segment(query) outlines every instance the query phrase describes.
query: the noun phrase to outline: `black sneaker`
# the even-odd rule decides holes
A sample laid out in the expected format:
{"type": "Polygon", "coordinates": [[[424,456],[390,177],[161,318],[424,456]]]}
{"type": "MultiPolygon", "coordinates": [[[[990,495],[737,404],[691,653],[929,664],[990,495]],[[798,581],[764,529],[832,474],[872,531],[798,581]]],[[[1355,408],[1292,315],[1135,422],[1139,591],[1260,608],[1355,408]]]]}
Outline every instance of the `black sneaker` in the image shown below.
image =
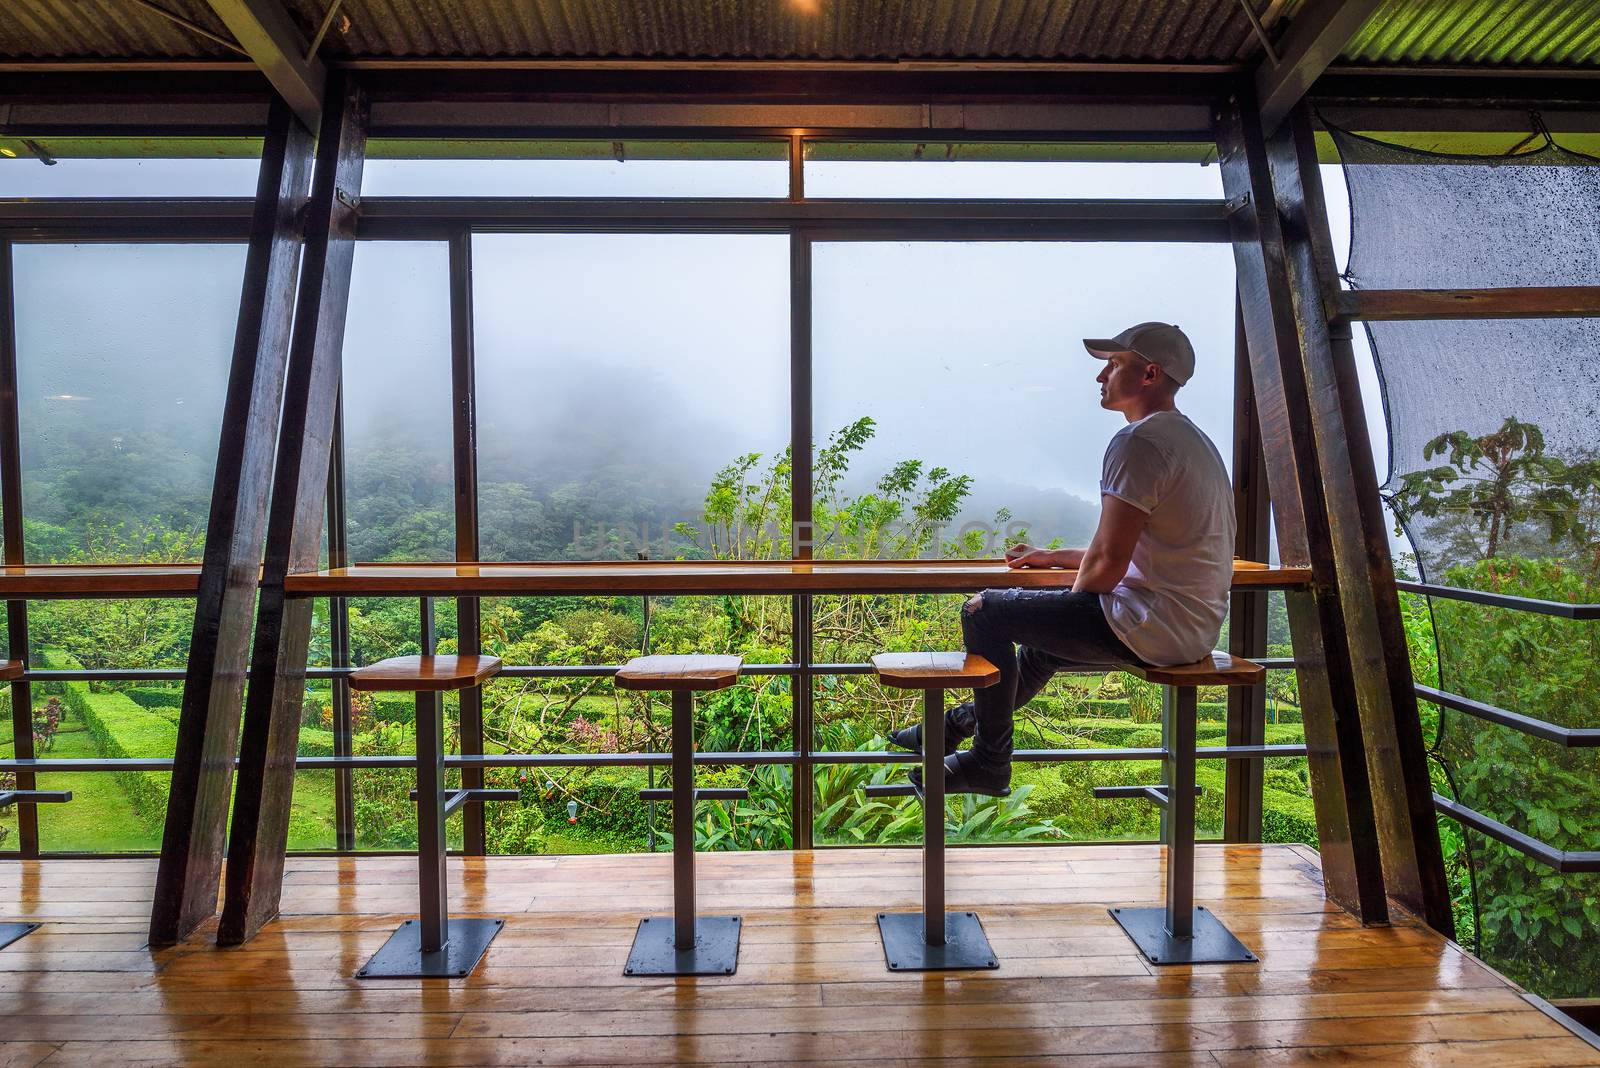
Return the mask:
{"type": "MultiPolygon", "coordinates": [[[[997,797],[1007,797],[1010,793],[1011,766],[1009,761],[999,765],[989,765],[970,750],[949,755],[944,759],[946,795],[966,793],[997,797]]],[[[920,798],[923,794],[922,769],[914,766],[909,773],[910,782],[920,798]]]]}
{"type": "MultiPolygon", "coordinates": [[[[889,736],[889,741],[895,746],[919,754],[923,752],[922,737],[922,724],[919,722],[892,732],[889,736]]],[[[947,723],[944,744],[944,752],[946,756],[956,753],[963,739],[952,734],[947,723]]]]}

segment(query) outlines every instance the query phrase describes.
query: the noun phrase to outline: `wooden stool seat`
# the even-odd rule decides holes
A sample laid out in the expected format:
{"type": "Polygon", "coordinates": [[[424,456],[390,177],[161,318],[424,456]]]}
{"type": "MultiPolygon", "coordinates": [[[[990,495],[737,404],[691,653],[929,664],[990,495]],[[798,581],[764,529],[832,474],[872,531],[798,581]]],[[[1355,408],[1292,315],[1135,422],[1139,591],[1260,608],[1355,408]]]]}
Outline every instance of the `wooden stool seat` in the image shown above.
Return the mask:
{"type": "Polygon", "coordinates": [[[1233,687],[1252,686],[1264,682],[1265,670],[1261,665],[1225,652],[1213,651],[1208,657],[1191,664],[1162,667],[1128,665],[1124,670],[1149,682],[1172,686],[1226,686],[1233,687]]]}
{"type": "Polygon", "coordinates": [[[737,655],[696,655],[652,655],[630,659],[615,675],[615,685],[622,689],[640,691],[714,691],[734,685],[738,680],[743,658],[737,655]]]}
{"type": "Polygon", "coordinates": [[[354,670],[348,679],[351,689],[362,691],[436,692],[461,690],[477,686],[499,673],[502,663],[499,657],[477,655],[434,655],[430,656],[407,656],[390,658],[354,670]]]}
{"type": "Polygon", "coordinates": [[[19,659],[10,660],[0,661],[0,681],[11,681],[21,678],[25,671],[25,663],[19,659]]]}
{"type": "Polygon", "coordinates": [[[999,670],[981,655],[958,652],[906,652],[880,653],[872,656],[872,664],[881,683],[887,686],[906,689],[933,690],[964,688],[985,688],[999,682],[999,670]]]}

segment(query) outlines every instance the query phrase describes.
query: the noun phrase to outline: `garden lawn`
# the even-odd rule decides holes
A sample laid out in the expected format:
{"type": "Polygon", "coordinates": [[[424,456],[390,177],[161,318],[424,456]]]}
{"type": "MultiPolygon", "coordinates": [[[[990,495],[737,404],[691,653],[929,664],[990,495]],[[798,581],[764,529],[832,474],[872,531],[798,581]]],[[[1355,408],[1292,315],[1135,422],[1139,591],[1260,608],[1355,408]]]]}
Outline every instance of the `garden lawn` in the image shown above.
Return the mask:
{"type": "MultiPolygon", "coordinates": [[[[112,773],[79,773],[39,776],[39,789],[72,790],[73,801],[39,806],[41,849],[47,852],[135,852],[159,850],[163,827],[143,824],[133,804],[112,773]]],[[[335,845],[333,825],[333,772],[301,772],[297,777],[289,830],[289,850],[331,850],[335,845]]],[[[99,751],[80,719],[64,722],[51,751],[40,755],[47,759],[96,759],[107,755],[99,751]]],[[[15,848],[15,816],[8,812],[5,817],[11,829],[4,848],[15,848]]]]}
{"type": "MultiPolygon", "coordinates": [[[[161,827],[146,827],[139,818],[133,804],[111,773],[79,773],[38,776],[39,788],[72,791],[73,800],[64,804],[51,804],[38,806],[41,850],[51,852],[119,852],[159,850],[161,827]]],[[[39,754],[44,759],[92,759],[102,757],[80,718],[63,723],[51,752],[39,754]]]]}

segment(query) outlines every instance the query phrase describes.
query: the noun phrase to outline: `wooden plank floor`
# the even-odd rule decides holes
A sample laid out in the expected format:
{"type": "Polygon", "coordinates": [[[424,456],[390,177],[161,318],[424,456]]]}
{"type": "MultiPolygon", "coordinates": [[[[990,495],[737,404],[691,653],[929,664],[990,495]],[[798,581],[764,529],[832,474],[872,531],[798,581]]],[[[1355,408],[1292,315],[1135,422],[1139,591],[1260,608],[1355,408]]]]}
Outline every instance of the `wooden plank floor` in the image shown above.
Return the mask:
{"type": "Polygon", "coordinates": [[[457,913],[503,916],[508,925],[468,981],[356,981],[350,977],[415,905],[414,862],[404,858],[289,860],[282,918],[244,948],[216,949],[213,924],[183,946],[153,952],[143,945],[155,866],[150,860],[0,861],[0,917],[44,921],[48,926],[0,953],[0,1067],[89,1064],[359,1065],[652,1064],[912,1066],[1405,1064],[1521,1066],[1600,1065],[1600,1054],[1525,1001],[1515,987],[1403,915],[1394,927],[1365,929],[1324,901],[1314,854],[1299,847],[1200,847],[1196,892],[1262,959],[1255,965],[1149,968],[1106,914],[1108,904],[1158,903],[1161,865],[1155,846],[963,849],[950,852],[950,906],[978,910],[1003,966],[994,972],[911,975],[886,971],[873,918],[876,909],[916,907],[919,853],[905,849],[702,856],[701,911],[746,917],[738,974],[699,980],[630,980],[621,974],[638,916],[670,908],[668,856],[505,858],[450,862],[457,913]]]}

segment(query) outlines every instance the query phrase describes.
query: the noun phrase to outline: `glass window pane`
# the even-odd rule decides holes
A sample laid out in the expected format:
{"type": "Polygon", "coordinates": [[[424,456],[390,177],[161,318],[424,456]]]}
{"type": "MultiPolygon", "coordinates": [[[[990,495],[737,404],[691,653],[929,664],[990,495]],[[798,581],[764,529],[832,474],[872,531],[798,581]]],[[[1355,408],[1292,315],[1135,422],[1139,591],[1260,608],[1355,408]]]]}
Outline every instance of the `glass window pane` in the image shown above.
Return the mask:
{"type": "Polygon", "coordinates": [[[343,356],[343,389],[348,550],[352,561],[449,560],[454,558],[453,444],[448,249],[443,243],[401,242],[359,242],[356,248],[343,356]]]}
{"type": "Polygon", "coordinates": [[[207,142],[192,149],[194,156],[169,147],[164,151],[175,153],[173,157],[143,157],[131,155],[114,158],[79,158],[68,148],[53,146],[49,141],[35,142],[52,162],[47,164],[21,139],[0,137],[0,198],[139,197],[253,197],[256,191],[261,145],[259,138],[207,142]]]}
{"type": "Polygon", "coordinates": [[[478,235],[473,243],[482,557],[487,560],[613,559],[733,556],[787,557],[788,497],[789,261],[787,237],[765,235],[478,235]]]}
{"type": "Polygon", "coordinates": [[[833,557],[997,557],[1008,540],[1081,547],[1092,533],[1098,515],[1101,462],[1106,443],[1125,421],[1099,407],[1096,377],[1103,365],[1083,351],[1082,337],[1105,337],[1146,319],[1176,322],[1188,332],[1198,352],[1198,373],[1178,396],[1179,406],[1230,456],[1234,338],[1232,249],[1200,244],[1028,243],[903,243],[819,243],[813,250],[817,555],[833,557]]]}
{"type": "Polygon", "coordinates": [[[1222,199],[1220,169],[1196,162],[1197,146],[1176,146],[1172,154],[1181,161],[1163,162],[1083,159],[1095,146],[947,143],[904,144],[808,142],[805,149],[804,186],[807,198],[1222,199]]]}
{"type": "Polygon", "coordinates": [[[197,561],[201,555],[241,289],[245,249],[239,245],[23,245],[14,246],[19,397],[26,552],[30,561],[197,561]]]}
{"type": "Polygon", "coordinates": [[[381,158],[408,152],[404,142],[376,142],[364,169],[363,195],[373,196],[660,197],[784,198],[788,190],[787,142],[700,143],[612,142],[498,142],[453,142],[409,151],[448,151],[452,158],[381,158]]]}

